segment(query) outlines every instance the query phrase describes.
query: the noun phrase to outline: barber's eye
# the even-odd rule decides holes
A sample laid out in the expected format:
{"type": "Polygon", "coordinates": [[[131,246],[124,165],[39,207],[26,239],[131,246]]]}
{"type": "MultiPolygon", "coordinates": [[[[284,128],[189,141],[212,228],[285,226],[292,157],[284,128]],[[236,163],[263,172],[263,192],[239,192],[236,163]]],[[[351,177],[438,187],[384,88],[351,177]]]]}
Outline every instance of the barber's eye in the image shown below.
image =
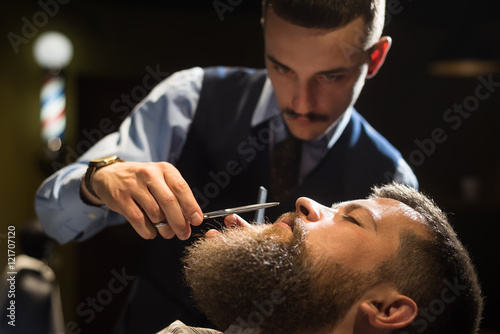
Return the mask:
{"type": "Polygon", "coordinates": [[[356,219],[351,216],[343,214],[343,218],[352,223],[359,226],[362,226],[356,219]]]}
{"type": "Polygon", "coordinates": [[[324,76],[323,74],[323,79],[326,81],[334,82],[339,81],[345,76],[341,75],[333,75],[325,74],[324,76]]]}
{"type": "Polygon", "coordinates": [[[281,67],[283,66],[275,65],[274,67],[276,71],[282,74],[286,74],[290,72],[291,71],[287,68],[281,67]]]}

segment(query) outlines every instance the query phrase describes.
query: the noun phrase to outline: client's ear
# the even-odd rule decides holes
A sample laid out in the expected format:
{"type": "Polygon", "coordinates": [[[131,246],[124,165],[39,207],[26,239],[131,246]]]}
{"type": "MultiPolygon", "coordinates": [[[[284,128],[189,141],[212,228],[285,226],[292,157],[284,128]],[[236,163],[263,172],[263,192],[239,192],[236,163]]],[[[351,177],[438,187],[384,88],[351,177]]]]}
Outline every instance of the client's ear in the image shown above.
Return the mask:
{"type": "Polygon", "coordinates": [[[374,299],[363,301],[360,305],[360,310],[367,315],[367,319],[371,326],[380,329],[389,330],[393,330],[406,327],[415,319],[418,313],[418,305],[410,298],[400,294],[395,291],[394,292],[381,298],[374,299]]]}

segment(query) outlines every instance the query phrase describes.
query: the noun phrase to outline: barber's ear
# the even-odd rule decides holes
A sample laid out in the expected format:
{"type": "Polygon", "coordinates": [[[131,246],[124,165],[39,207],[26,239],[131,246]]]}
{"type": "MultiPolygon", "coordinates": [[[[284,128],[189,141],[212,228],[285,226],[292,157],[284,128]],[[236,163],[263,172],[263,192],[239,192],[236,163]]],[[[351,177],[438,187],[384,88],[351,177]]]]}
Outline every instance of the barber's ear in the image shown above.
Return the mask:
{"type": "Polygon", "coordinates": [[[370,55],[370,59],[367,76],[367,79],[373,78],[378,72],[385,60],[390,48],[392,44],[392,39],[388,36],[382,36],[379,40],[373,47],[372,51],[370,55]]]}
{"type": "Polygon", "coordinates": [[[360,310],[365,313],[370,324],[373,327],[386,330],[393,330],[406,327],[415,319],[418,313],[418,308],[415,302],[409,297],[399,294],[395,294],[383,300],[374,300],[364,301],[360,306],[360,310]]]}

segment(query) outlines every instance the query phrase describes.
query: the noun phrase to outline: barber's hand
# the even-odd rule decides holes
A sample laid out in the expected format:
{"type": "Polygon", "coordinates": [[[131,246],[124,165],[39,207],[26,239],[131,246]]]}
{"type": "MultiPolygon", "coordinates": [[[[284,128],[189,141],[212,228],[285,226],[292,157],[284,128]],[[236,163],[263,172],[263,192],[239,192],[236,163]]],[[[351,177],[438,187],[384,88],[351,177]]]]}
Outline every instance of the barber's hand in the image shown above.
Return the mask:
{"type": "Polygon", "coordinates": [[[165,238],[169,239],[175,236],[182,240],[188,239],[191,233],[190,225],[199,225],[203,222],[202,211],[188,185],[179,172],[173,165],[165,162],[150,163],[128,162],[121,162],[107,166],[96,171],[92,180],[92,187],[101,200],[100,201],[89,193],[83,181],[81,186],[83,193],[87,200],[97,205],[105,205],[110,209],[123,215],[129,222],[140,236],[146,239],[152,239],[159,233],[165,238]],[[168,224],[157,228],[151,224],[167,220],[168,224]]]}
{"type": "MultiPolygon", "coordinates": [[[[235,214],[230,214],[232,215],[225,216],[224,221],[225,226],[229,229],[238,228],[238,227],[243,228],[248,228],[253,226],[239,216],[235,214]]],[[[220,231],[213,229],[206,231],[205,237],[208,238],[212,238],[217,237],[223,235],[220,231]]]]}

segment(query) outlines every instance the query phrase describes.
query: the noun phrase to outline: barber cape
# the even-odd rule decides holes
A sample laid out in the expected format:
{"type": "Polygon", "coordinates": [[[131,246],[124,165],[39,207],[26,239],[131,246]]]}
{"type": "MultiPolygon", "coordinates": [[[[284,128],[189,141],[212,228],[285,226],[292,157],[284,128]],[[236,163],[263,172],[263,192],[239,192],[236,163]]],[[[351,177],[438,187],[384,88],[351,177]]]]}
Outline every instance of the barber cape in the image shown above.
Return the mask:
{"type": "Polygon", "coordinates": [[[215,330],[195,327],[191,327],[187,326],[183,323],[178,320],[174,322],[171,325],[156,334],[170,334],[168,333],[175,334],[221,334],[223,333],[215,330]]]}

